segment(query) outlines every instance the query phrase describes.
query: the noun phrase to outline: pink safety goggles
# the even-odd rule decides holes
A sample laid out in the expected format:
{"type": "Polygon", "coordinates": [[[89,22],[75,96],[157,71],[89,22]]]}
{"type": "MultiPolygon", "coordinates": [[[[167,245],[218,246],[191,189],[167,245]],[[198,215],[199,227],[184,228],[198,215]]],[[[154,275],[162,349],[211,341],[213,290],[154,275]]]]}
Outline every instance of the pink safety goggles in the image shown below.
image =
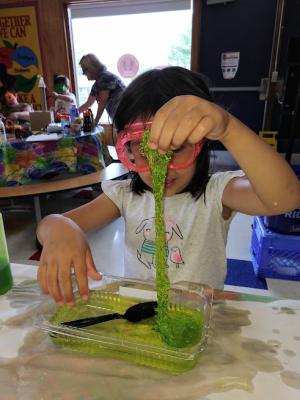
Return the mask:
{"type": "MultiPolygon", "coordinates": [[[[116,150],[119,160],[130,170],[142,173],[150,171],[147,159],[143,154],[141,142],[145,130],[151,128],[152,121],[146,122],[136,122],[125,126],[125,131],[120,131],[118,137],[116,145],[116,150]]],[[[179,170],[189,167],[194,161],[200,152],[206,140],[202,140],[201,142],[194,144],[185,143],[179,148],[172,151],[172,157],[168,165],[168,169],[179,170]]]]}

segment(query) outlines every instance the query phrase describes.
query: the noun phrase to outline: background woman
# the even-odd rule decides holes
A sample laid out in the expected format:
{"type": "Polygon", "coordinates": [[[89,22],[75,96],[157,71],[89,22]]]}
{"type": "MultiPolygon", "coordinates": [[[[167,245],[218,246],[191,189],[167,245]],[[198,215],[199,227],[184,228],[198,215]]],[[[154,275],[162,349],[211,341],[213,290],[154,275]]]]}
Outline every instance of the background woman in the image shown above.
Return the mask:
{"type": "Polygon", "coordinates": [[[106,66],[100,62],[100,60],[93,54],[87,54],[82,57],[79,63],[82,69],[83,73],[87,78],[89,80],[95,80],[88,98],[86,102],[79,107],[79,112],[81,113],[89,108],[97,101],[98,105],[97,112],[95,119],[95,124],[97,125],[101,117],[104,110],[105,109],[112,120],[118,104],[120,96],[125,88],[124,83],[115,75],[107,70],[106,66]]]}

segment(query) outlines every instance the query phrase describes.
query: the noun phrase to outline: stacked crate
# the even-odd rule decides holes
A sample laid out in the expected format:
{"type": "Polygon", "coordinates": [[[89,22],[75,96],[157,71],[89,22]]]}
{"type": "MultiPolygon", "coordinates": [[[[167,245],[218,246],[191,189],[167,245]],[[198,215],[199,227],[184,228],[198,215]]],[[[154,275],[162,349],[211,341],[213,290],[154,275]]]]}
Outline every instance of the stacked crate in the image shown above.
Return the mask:
{"type": "Polygon", "coordinates": [[[273,231],[264,225],[264,217],[254,217],[252,228],[251,250],[251,255],[254,271],[257,276],[282,279],[295,280],[300,280],[300,236],[281,234],[273,231]]]}

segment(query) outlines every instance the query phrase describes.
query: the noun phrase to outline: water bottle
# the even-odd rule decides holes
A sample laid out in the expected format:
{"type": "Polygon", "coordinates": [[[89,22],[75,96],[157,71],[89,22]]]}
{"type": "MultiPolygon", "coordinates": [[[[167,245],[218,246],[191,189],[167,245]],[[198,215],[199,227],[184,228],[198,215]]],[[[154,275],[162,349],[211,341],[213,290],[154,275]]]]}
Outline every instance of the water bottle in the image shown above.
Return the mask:
{"type": "Polygon", "coordinates": [[[73,124],[75,122],[76,118],[80,117],[79,116],[79,114],[77,106],[74,104],[73,104],[70,110],[70,116],[71,124],[73,124]]]}
{"type": "Polygon", "coordinates": [[[4,294],[9,290],[10,290],[13,284],[12,276],[10,266],[9,258],[8,254],[6,238],[3,223],[2,215],[0,212],[0,295],[4,294]]]}
{"type": "Polygon", "coordinates": [[[6,131],[4,123],[0,117],[0,143],[8,142],[7,141],[6,131]]]}

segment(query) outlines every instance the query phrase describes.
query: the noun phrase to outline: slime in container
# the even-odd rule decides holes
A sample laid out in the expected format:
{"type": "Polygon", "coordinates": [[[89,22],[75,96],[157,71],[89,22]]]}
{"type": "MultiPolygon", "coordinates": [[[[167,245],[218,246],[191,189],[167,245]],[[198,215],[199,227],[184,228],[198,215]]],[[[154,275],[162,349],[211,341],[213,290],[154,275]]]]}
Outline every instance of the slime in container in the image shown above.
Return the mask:
{"type": "Polygon", "coordinates": [[[198,284],[185,282],[181,284],[172,285],[169,291],[169,297],[168,312],[171,316],[175,315],[185,317],[189,317],[195,320],[200,329],[197,333],[197,343],[181,348],[172,347],[163,340],[161,335],[157,330],[155,317],[149,318],[136,323],[129,322],[123,319],[114,320],[83,328],[72,328],[61,325],[62,322],[83,318],[107,314],[113,312],[124,313],[131,305],[151,299],[156,293],[155,283],[128,279],[112,277],[104,275],[102,280],[96,283],[97,287],[90,291],[89,301],[84,302],[77,295],[75,307],[64,306],[58,307],[49,299],[49,311],[41,316],[41,320],[35,324],[49,333],[52,340],[58,345],[68,350],[77,351],[99,356],[107,356],[173,372],[183,372],[194,367],[201,352],[206,346],[210,316],[212,291],[208,287],[198,284]],[[53,314],[53,307],[57,309],[53,314]]]}

